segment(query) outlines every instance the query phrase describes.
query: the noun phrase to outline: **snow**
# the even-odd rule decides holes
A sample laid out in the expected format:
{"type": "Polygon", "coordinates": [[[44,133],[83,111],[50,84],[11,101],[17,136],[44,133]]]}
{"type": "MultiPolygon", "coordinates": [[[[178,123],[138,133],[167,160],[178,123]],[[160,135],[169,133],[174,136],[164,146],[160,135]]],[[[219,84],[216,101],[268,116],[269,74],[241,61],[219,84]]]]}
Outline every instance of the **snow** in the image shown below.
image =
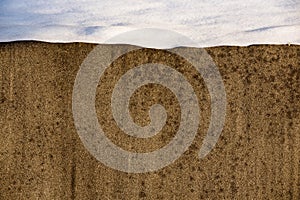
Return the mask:
{"type": "MultiPolygon", "coordinates": [[[[229,45],[272,44],[300,44],[300,0],[182,0],[98,0],[55,0],[51,1],[41,0],[0,0],[0,42],[20,40],[39,40],[51,42],[79,42],[108,43],[119,34],[130,33],[140,34],[150,29],[149,37],[157,38],[168,38],[158,40],[160,48],[186,45],[182,40],[172,36],[177,34],[185,36],[194,42],[192,46],[201,47],[229,45]],[[129,31],[144,29],[140,32],[131,32],[129,31]]],[[[149,42],[142,42],[143,38],[134,40],[134,34],[130,34],[130,39],[123,37],[118,37],[118,42],[125,43],[131,43],[144,46],[149,46],[149,42]]]]}

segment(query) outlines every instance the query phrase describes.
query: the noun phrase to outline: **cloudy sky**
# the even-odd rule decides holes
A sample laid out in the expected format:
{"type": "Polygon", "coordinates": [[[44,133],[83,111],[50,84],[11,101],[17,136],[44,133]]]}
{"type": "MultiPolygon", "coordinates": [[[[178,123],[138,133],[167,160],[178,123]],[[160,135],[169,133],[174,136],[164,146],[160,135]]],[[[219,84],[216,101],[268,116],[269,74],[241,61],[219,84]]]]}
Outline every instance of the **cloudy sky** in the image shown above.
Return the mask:
{"type": "MultiPolygon", "coordinates": [[[[177,46],[182,44],[181,40],[176,38],[176,34],[185,36],[194,42],[194,46],[201,47],[223,45],[275,44],[285,44],[289,43],[300,44],[300,0],[183,0],[115,0],[111,1],[95,0],[52,0],[0,0],[0,42],[18,40],[40,40],[54,42],[68,42],[77,41],[99,43],[105,43],[111,38],[129,31],[146,28],[159,29],[158,33],[153,31],[146,37],[161,38],[162,47],[177,46]],[[165,44],[162,42],[169,39],[165,44]]],[[[121,37],[120,41],[126,43],[139,43],[130,33],[131,39],[121,37]]]]}

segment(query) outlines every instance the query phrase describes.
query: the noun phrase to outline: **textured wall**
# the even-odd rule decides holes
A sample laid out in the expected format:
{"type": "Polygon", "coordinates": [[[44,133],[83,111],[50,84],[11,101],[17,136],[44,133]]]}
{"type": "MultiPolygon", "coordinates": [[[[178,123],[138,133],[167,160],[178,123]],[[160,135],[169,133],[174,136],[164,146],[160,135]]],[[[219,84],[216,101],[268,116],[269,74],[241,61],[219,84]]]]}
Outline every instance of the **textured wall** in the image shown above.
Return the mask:
{"type": "MultiPolygon", "coordinates": [[[[118,171],[107,167],[93,157],[84,147],[75,129],[72,113],[72,93],[75,77],[82,62],[95,45],[78,43],[66,44],[53,44],[37,42],[0,43],[0,199],[185,199],[300,199],[300,193],[300,85],[300,46],[215,47],[206,49],[218,66],[223,79],[227,95],[226,119],[223,131],[216,146],[208,156],[200,160],[197,156],[209,124],[210,104],[208,92],[202,78],[185,69],[185,65],[178,57],[165,62],[166,52],[160,50],[144,49],[134,56],[129,56],[116,62],[114,68],[119,69],[118,73],[124,73],[127,66],[137,62],[164,62],[177,66],[199,88],[196,92],[201,110],[201,124],[193,144],[180,158],[170,165],[158,171],[141,174],[131,174],[118,171]]],[[[114,71],[108,69],[101,81],[102,87],[98,87],[96,106],[99,122],[110,139],[116,144],[125,149],[138,152],[154,150],[163,146],[175,135],[180,117],[178,103],[171,92],[166,88],[154,84],[142,87],[133,95],[130,107],[133,118],[137,124],[147,124],[149,120],[147,113],[150,105],[157,102],[165,105],[169,116],[168,121],[162,132],[150,139],[138,139],[128,136],[118,129],[111,115],[110,107],[102,100],[110,97],[106,94],[114,87],[112,79],[117,76],[114,71]]]]}

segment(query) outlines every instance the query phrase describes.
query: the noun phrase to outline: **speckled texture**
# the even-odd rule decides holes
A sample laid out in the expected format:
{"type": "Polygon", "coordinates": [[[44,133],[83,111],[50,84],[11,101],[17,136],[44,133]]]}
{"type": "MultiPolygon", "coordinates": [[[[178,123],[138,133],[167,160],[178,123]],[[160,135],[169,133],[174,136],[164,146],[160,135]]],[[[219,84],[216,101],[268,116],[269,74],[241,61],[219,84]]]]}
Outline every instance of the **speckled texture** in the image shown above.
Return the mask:
{"type": "MultiPolygon", "coordinates": [[[[206,49],[217,65],[223,78],[227,95],[227,107],[225,127],[216,146],[210,154],[202,160],[198,160],[198,153],[209,122],[210,110],[209,95],[201,77],[188,70],[188,64],[175,57],[167,64],[173,64],[196,85],[201,112],[201,125],[194,141],[187,152],[172,164],[158,171],[144,174],[129,174],[111,169],[96,160],[83,146],[76,132],[72,115],[72,91],[76,74],[82,61],[96,45],[79,43],[67,44],[52,44],[37,42],[14,42],[0,44],[0,199],[176,199],[300,199],[300,193],[300,75],[300,46],[267,46],[263,45],[246,47],[215,47],[206,49]]],[[[180,108],[172,93],[166,88],[153,84],[142,87],[133,95],[130,107],[133,118],[137,124],[146,124],[149,119],[146,114],[150,105],[159,102],[166,106],[169,116],[167,125],[161,133],[150,139],[137,139],[130,137],[119,131],[111,117],[108,105],[103,108],[103,99],[108,98],[107,92],[113,87],[113,81],[106,81],[117,76],[110,67],[101,81],[101,87],[98,87],[96,107],[99,121],[112,141],[127,150],[141,152],[154,150],[164,145],[173,137],[178,126],[180,108]]],[[[138,56],[130,55],[115,62],[114,67],[124,73],[125,67],[144,61],[156,61],[163,62],[168,53],[164,51],[147,49],[140,51],[138,56]]]]}

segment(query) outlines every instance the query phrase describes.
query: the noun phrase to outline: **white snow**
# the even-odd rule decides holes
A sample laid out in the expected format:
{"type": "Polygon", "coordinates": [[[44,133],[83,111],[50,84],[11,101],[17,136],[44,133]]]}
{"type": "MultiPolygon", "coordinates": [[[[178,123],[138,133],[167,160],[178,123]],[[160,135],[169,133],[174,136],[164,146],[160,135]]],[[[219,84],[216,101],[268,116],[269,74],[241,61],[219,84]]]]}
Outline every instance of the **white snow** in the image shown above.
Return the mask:
{"type": "MultiPolygon", "coordinates": [[[[167,38],[172,31],[185,36],[194,41],[194,46],[201,47],[225,45],[275,44],[300,44],[300,0],[105,0],[55,0],[51,1],[43,0],[0,0],[0,42],[20,40],[39,40],[53,42],[82,42],[105,43],[111,38],[126,32],[139,29],[148,30],[164,29],[169,31],[160,31],[148,34],[156,38],[167,38]]],[[[171,35],[169,40],[160,39],[160,47],[168,47],[185,45],[171,35]]],[[[148,46],[148,43],[142,43],[131,36],[130,40],[117,38],[119,42],[148,46]]]]}

